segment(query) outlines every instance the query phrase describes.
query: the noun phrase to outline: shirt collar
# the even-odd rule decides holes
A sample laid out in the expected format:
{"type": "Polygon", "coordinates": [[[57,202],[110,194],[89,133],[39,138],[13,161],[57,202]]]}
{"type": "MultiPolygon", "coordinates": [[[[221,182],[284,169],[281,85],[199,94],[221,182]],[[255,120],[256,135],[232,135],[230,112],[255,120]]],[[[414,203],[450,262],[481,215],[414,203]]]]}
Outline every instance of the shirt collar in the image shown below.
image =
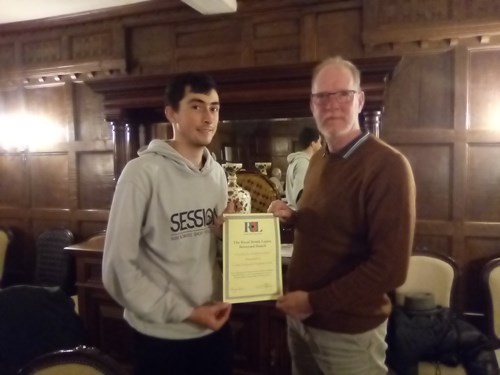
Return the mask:
{"type": "Polygon", "coordinates": [[[328,146],[326,144],[324,150],[323,157],[330,154],[339,156],[340,157],[344,159],[346,159],[362,144],[369,138],[370,134],[368,131],[364,131],[354,139],[340,150],[338,152],[332,153],[328,150],[328,146]]]}

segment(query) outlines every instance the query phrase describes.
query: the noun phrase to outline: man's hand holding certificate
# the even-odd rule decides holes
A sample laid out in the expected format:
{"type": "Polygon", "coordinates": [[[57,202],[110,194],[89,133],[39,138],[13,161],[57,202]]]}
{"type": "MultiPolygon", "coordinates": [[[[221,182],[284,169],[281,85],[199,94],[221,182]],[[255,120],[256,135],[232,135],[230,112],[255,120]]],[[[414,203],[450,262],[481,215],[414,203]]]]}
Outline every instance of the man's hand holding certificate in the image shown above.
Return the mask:
{"type": "Polygon", "coordinates": [[[256,214],[230,214],[224,215],[223,242],[223,301],[231,303],[249,302],[278,299],[283,293],[281,267],[281,250],[279,224],[278,219],[271,214],[260,213],[256,214]]]}

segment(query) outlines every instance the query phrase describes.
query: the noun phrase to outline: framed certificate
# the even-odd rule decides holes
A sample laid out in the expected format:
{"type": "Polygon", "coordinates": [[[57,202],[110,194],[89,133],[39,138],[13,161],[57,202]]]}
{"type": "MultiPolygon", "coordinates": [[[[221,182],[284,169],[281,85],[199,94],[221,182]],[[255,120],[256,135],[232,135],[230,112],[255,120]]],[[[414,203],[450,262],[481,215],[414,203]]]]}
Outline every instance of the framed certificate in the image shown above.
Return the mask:
{"type": "Polygon", "coordinates": [[[270,300],[276,299],[283,294],[281,266],[281,253],[279,221],[273,214],[258,213],[254,214],[224,214],[225,221],[223,228],[223,302],[236,303],[270,300]]]}

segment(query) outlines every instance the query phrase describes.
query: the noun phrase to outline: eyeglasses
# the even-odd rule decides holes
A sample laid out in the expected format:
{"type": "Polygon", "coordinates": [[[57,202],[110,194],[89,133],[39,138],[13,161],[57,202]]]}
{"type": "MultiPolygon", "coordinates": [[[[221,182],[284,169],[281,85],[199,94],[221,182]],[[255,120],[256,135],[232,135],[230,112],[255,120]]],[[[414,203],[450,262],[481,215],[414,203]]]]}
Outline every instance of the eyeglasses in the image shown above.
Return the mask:
{"type": "Polygon", "coordinates": [[[338,104],[344,104],[348,103],[352,101],[354,96],[358,91],[354,90],[341,90],[334,92],[323,92],[315,93],[311,94],[311,98],[314,105],[325,105],[330,102],[333,97],[338,104]]]}

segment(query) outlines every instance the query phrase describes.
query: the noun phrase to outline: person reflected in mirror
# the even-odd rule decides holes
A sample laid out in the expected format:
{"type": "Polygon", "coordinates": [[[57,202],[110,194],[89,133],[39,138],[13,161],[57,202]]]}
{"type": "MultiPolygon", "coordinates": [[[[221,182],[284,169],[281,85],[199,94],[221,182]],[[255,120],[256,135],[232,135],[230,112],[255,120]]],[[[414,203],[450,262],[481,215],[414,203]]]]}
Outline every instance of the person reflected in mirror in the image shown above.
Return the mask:
{"type": "Polygon", "coordinates": [[[388,293],[404,283],[408,268],[415,228],[415,183],[409,162],[399,151],[372,135],[361,130],[358,120],[365,98],[360,86],[360,72],[351,62],[338,57],[328,59],[318,65],[313,73],[310,102],[310,107],[317,126],[325,141],[324,147],[311,158],[297,211],[278,200],[272,202],[268,210],[286,224],[295,227],[292,257],[287,272],[287,292],[277,300],[276,307],[287,315],[289,345],[294,375],[382,375],[388,372],[385,362],[387,345],[385,340],[391,305],[388,293]]]}
{"type": "Polygon", "coordinates": [[[278,191],[278,192],[281,197],[284,193],[281,168],[276,167],[272,169],[270,179],[278,191]]]}
{"type": "Polygon", "coordinates": [[[216,258],[217,238],[221,231],[222,213],[233,209],[226,206],[228,198],[226,177],[223,169],[213,158],[207,147],[211,142],[217,130],[219,119],[219,96],[212,78],[202,73],[184,73],[173,77],[165,92],[165,114],[173,128],[173,138],[169,140],[152,140],[146,149],[139,151],[139,157],[128,162],[119,178],[111,207],[105,241],[102,270],[105,289],[124,309],[124,318],[133,329],[135,374],[140,375],[170,374],[175,375],[213,374],[230,375],[232,371],[231,333],[228,322],[232,305],[222,302],[222,274],[216,258]]]}
{"type": "Polygon", "coordinates": [[[317,129],[310,127],[304,127],[299,134],[298,142],[301,149],[300,151],[289,154],[287,157],[288,166],[286,174],[286,188],[285,192],[288,205],[296,211],[298,202],[301,197],[304,184],[304,180],[311,156],[321,148],[321,137],[319,132],[317,129]]]}

